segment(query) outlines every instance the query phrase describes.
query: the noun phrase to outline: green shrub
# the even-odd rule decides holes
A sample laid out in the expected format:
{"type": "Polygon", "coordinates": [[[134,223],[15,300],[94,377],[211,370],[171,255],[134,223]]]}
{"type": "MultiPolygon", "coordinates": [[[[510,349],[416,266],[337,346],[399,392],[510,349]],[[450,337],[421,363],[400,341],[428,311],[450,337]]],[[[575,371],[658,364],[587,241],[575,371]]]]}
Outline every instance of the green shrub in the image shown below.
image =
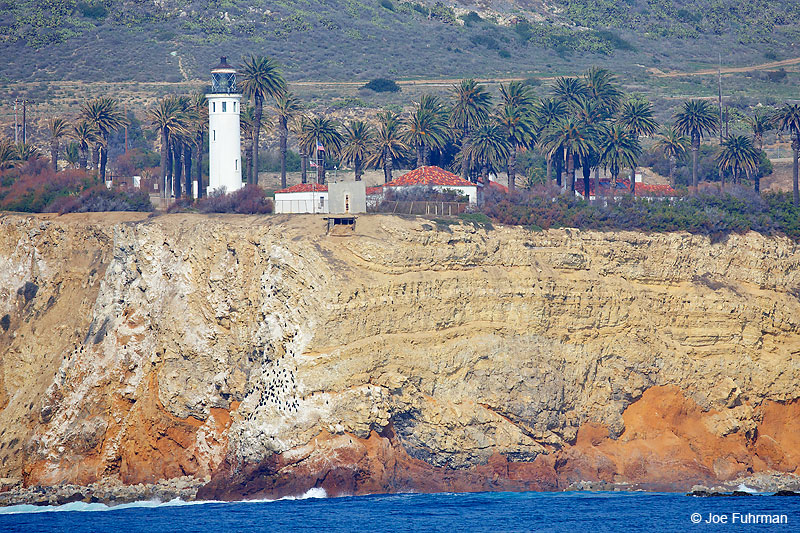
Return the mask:
{"type": "Polygon", "coordinates": [[[399,85],[393,80],[386,78],[375,78],[367,83],[360,88],[371,90],[375,92],[399,92],[401,89],[399,85]]]}

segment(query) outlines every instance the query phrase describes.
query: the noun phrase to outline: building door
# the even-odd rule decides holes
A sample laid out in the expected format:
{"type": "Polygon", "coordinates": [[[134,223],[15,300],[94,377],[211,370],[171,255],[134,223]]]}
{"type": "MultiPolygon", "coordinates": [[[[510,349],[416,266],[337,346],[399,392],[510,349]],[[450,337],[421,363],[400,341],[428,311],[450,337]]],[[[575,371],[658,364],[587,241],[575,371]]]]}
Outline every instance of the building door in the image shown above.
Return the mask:
{"type": "Polygon", "coordinates": [[[350,201],[349,196],[347,193],[345,196],[345,208],[344,212],[346,213],[350,213],[350,201]]]}

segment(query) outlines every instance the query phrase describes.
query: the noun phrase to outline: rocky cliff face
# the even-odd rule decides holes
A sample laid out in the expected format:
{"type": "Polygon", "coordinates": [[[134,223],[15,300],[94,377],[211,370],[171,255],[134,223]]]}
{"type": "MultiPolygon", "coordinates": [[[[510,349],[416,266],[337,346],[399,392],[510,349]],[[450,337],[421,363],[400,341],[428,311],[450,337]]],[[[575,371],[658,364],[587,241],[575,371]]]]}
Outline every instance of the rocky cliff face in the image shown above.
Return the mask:
{"type": "Polygon", "coordinates": [[[0,477],[27,485],[86,484],[109,479],[132,485],[188,476],[203,482],[199,497],[227,498],[277,496],[322,486],[331,494],[411,490],[559,489],[580,481],[629,483],[648,488],[684,488],[698,482],[717,482],[760,473],[796,473],[800,460],[800,252],[791,240],[748,234],[713,243],[708,238],[683,234],[602,233],[561,230],[534,233],[520,228],[482,228],[468,223],[361,216],[355,236],[325,236],[323,222],[314,216],[243,217],[107,215],[0,217],[0,477]]]}

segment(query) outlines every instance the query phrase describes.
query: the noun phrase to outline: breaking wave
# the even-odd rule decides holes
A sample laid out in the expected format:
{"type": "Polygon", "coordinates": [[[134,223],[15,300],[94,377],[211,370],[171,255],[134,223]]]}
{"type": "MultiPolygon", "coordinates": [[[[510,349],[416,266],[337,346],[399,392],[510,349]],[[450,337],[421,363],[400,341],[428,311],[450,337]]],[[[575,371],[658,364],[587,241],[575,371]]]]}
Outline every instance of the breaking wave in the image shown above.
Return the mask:
{"type": "Polygon", "coordinates": [[[114,511],[135,508],[156,508],[216,504],[264,503],[285,500],[298,500],[322,498],[326,498],[327,494],[323,488],[311,488],[304,494],[297,496],[288,496],[275,500],[263,499],[259,500],[221,501],[212,500],[192,501],[187,501],[176,499],[164,502],[157,500],[149,500],[113,505],[98,503],[74,502],[62,505],[44,506],[26,504],[0,507],[0,515],[57,512],[91,512],[114,511]]]}

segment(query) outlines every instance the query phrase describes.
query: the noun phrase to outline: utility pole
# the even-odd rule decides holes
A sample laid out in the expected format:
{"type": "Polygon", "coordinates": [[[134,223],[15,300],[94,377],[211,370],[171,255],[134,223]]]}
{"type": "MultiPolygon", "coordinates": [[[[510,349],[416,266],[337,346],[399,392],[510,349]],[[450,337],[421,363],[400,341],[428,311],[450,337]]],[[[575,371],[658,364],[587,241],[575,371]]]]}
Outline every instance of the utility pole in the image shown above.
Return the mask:
{"type": "Polygon", "coordinates": [[[719,122],[720,136],[719,140],[721,146],[723,142],[723,119],[722,94],[721,71],[721,53],[719,53],[718,66],[718,91],[719,113],[720,120],[719,122]]]}
{"type": "Polygon", "coordinates": [[[26,126],[26,110],[27,100],[23,98],[22,104],[23,108],[22,121],[22,143],[26,145],[26,137],[27,133],[26,126]]]}
{"type": "Polygon", "coordinates": [[[17,111],[18,103],[18,99],[15,99],[14,104],[14,139],[15,145],[18,144],[18,118],[17,111]]]}
{"type": "Polygon", "coordinates": [[[124,153],[127,154],[128,152],[128,126],[127,117],[126,106],[127,105],[123,104],[123,113],[126,119],[126,122],[124,128],[125,135],[124,146],[124,153]]]}

